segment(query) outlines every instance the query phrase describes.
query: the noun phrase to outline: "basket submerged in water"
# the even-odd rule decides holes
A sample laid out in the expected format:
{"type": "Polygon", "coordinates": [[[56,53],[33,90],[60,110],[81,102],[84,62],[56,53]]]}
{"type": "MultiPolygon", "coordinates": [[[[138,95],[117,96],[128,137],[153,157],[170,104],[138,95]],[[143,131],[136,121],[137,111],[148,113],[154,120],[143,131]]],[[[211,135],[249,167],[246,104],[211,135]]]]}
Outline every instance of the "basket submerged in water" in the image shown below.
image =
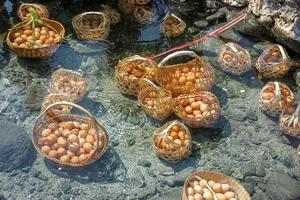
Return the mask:
{"type": "Polygon", "coordinates": [[[47,19],[49,18],[49,14],[46,6],[45,6],[41,4],[37,4],[33,3],[34,4],[28,3],[22,3],[19,7],[17,11],[17,14],[19,18],[23,21],[24,20],[29,20],[31,17],[30,13],[30,9],[31,9],[35,10],[38,17],[43,19],[47,19]]]}
{"type": "Polygon", "coordinates": [[[115,10],[110,7],[111,6],[105,5],[100,6],[103,8],[102,12],[104,13],[110,18],[111,24],[116,24],[120,22],[121,20],[121,15],[115,10]]]}
{"type": "Polygon", "coordinates": [[[52,73],[51,81],[48,88],[49,93],[54,94],[63,94],[67,96],[72,101],[77,102],[81,100],[85,95],[87,92],[89,88],[89,84],[90,84],[89,80],[81,74],[75,71],[74,71],[61,68],[52,73]]]}
{"type": "Polygon", "coordinates": [[[293,103],[293,104],[286,108],[281,114],[279,119],[280,125],[280,131],[281,129],[284,133],[289,135],[298,139],[300,139],[300,104],[298,103],[293,103]]]}
{"type": "Polygon", "coordinates": [[[173,107],[172,96],[171,92],[168,90],[155,85],[154,83],[147,79],[142,78],[139,84],[138,101],[145,113],[153,118],[160,120],[163,120],[167,118],[171,115],[173,111],[173,107]]]}
{"type": "Polygon", "coordinates": [[[145,6],[137,6],[134,11],[134,16],[139,23],[144,24],[149,24],[151,22],[154,15],[154,12],[152,8],[148,6],[147,7],[145,6]]]}
{"type": "Polygon", "coordinates": [[[128,0],[118,0],[118,6],[121,11],[126,14],[130,14],[133,13],[136,6],[136,5],[128,3],[128,0]]]}
{"type": "MultiPolygon", "coordinates": [[[[55,103],[64,101],[71,102],[73,102],[72,101],[68,95],[64,94],[48,94],[43,100],[42,108],[41,111],[47,110],[46,109],[46,108],[55,103]]],[[[51,109],[55,112],[67,113],[71,113],[70,112],[72,108],[71,106],[67,106],[64,105],[60,106],[54,106],[56,107],[51,109]]]]}
{"type": "Polygon", "coordinates": [[[163,87],[171,91],[173,96],[177,96],[181,94],[187,94],[205,90],[210,90],[213,85],[215,80],[215,76],[214,71],[210,64],[200,57],[195,53],[191,51],[179,51],[169,55],[165,58],[159,63],[157,68],[156,79],[159,84],[163,87]],[[170,60],[180,56],[186,56],[194,58],[188,62],[184,62],[177,64],[170,65],[166,64],[170,60]]]}
{"type": "Polygon", "coordinates": [[[51,105],[42,112],[37,119],[34,125],[32,139],[34,146],[38,152],[49,160],[54,162],[62,166],[75,167],[81,167],[92,163],[98,160],[106,152],[108,145],[108,135],[105,128],[99,123],[93,115],[83,108],[78,105],[68,102],[59,102],[51,105]],[[70,106],[78,110],[86,116],[77,114],[65,113],[65,114],[53,112],[51,109],[56,106],[63,106],[70,106]]]}
{"type": "Polygon", "coordinates": [[[294,100],[294,96],[292,92],[286,84],[279,82],[268,82],[263,88],[260,94],[259,107],[266,113],[274,117],[276,117],[280,115],[284,110],[293,104],[294,100]]]}
{"type": "Polygon", "coordinates": [[[156,130],[155,131],[152,137],[153,147],[157,155],[161,158],[167,161],[172,162],[177,162],[190,156],[192,152],[192,140],[191,135],[187,127],[183,124],[175,120],[176,121],[172,121],[165,124],[161,127],[156,130]]]}
{"type": "Polygon", "coordinates": [[[142,77],[152,80],[154,79],[156,63],[153,61],[148,61],[147,59],[137,55],[135,55],[124,59],[119,62],[115,70],[115,79],[117,83],[117,86],[121,93],[124,94],[132,96],[136,96],[138,95],[139,87],[139,82],[142,77]]]}
{"type": "Polygon", "coordinates": [[[177,116],[180,117],[187,126],[192,128],[207,127],[211,126],[217,121],[221,114],[221,111],[218,99],[214,94],[208,91],[201,91],[194,94],[184,94],[177,97],[173,99],[174,103],[174,111],[177,116]]]}
{"type": "MultiPolygon", "coordinates": [[[[8,47],[17,55],[21,57],[34,58],[43,58],[52,56],[57,50],[60,46],[62,42],[65,32],[65,30],[62,24],[56,21],[47,19],[42,19],[43,23],[47,25],[46,28],[52,30],[50,31],[56,32],[54,40],[50,35],[44,36],[49,38],[42,43],[37,40],[34,45],[34,39],[30,40],[31,44],[27,44],[23,43],[25,45],[18,45],[21,44],[15,41],[19,38],[25,42],[27,37],[27,41],[29,42],[27,35],[26,38],[22,38],[22,33],[26,31],[31,31],[32,27],[30,25],[26,26],[29,21],[24,21],[17,24],[9,31],[6,39],[8,47]],[[50,37],[51,39],[52,42],[50,42],[50,37]]],[[[40,24],[36,24],[36,28],[42,27],[42,28],[46,26],[40,24]]]]}
{"type": "Polygon", "coordinates": [[[219,172],[209,171],[197,171],[188,176],[185,181],[183,188],[182,200],[190,200],[189,196],[192,196],[192,199],[207,199],[215,200],[220,199],[230,199],[232,198],[236,200],[252,200],[249,194],[243,186],[239,182],[234,179],[219,172]],[[215,187],[211,186],[216,183],[218,183],[222,186],[215,187]],[[203,198],[203,196],[207,197],[208,198],[203,198]],[[195,198],[193,197],[198,196],[195,198]],[[225,193],[225,195],[222,194],[225,193]]]}
{"type": "Polygon", "coordinates": [[[251,62],[251,58],[249,52],[245,49],[243,48],[239,45],[235,43],[230,42],[220,47],[219,52],[219,56],[218,61],[222,69],[227,72],[237,75],[239,75],[247,71],[252,67],[251,62]]]}
{"type": "Polygon", "coordinates": [[[186,27],[186,23],[181,19],[175,15],[173,14],[169,15],[167,15],[162,23],[161,27],[161,31],[163,32],[166,37],[170,37],[170,38],[179,36],[180,35],[183,33],[186,27]]]}
{"type": "Polygon", "coordinates": [[[110,25],[111,21],[109,17],[103,12],[85,12],[75,16],[72,20],[72,24],[78,38],[85,40],[100,40],[107,39],[109,35],[110,29],[110,25]]]}
{"type": "Polygon", "coordinates": [[[261,75],[266,78],[280,78],[286,75],[288,72],[291,66],[290,59],[285,49],[280,45],[272,45],[272,46],[263,51],[263,52],[258,59],[256,63],[256,68],[261,75]]]}

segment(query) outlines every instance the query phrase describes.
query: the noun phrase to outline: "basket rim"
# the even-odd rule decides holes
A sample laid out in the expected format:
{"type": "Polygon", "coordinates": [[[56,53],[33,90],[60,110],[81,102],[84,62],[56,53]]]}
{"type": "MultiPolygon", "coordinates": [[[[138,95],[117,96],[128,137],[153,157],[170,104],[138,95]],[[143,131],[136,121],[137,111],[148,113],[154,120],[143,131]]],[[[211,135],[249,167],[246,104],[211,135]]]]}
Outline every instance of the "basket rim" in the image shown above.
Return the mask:
{"type": "Polygon", "coordinates": [[[238,197],[238,199],[245,200],[251,200],[251,198],[248,192],[242,184],[238,181],[232,177],[229,176],[223,173],[215,171],[203,170],[198,170],[191,173],[186,177],[183,187],[183,191],[182,200],[186,200],[187,199],[186,196],[187,196],[185,191],[187,187],[188,180],[192,177],[196,175],[201,174],[214,175],[224,179],[225,180],[229,180],[231,183],[231,185],[234,185],[239,189],[234,191],[238,197]],[[244,196],[243,199],[240,198],[241,194],[244,196]]]}
{"type": "MultiPolygon", "coordinates": [[[[111,21],[110,17],[105,13],[104,12],[94,11],[88,11],[90,12],[86,12],[80,13],[76,15],[72,18],[72,25],[74,29],[78,30],[82,29],[77,26],[76,25],[75,23],[81,18],[88,15],[98,15],[102,17],[103,19],[107,18],[108,20],[109,26],[111,22],[111,21]]],[[[91,30],[95,30],[99,28],[89,29],[91,28],[86,28],[84,29],[91,30]]]]}
{"type": "MultiPolygon", "coordinates": [[[[106,152],[109,146],[109,138],[108,133],[105,127],[95,118],[95,123],[97,127],[98,125],[103,132],[105,136],[105,142],[103,145],[102,151],[99,153],[94,152],[96,156],[95,159],[92,159],[88,161],[90,162],[80,163],[63,163],[61,162],[57,159],[51,157],[42,152],[37,142],[36,141],[37,129],[39,128],[37,123],[40,118],[41,117],[45,116],[43,115],[41,116],[35,120],[34,126],[32,131],[32,135],[31,139],[33,144],[35,148],[41,156],[51,161],[60,166],[71,167],[75,167],[73,168],[79,167],[86,166],[91,164],[95,162],[101,158],[106,152]]],[[[70,118],[68,119],[72,118],[75,119],[79,121],[86,121],[90,120],[86,117],[81,116],[79,115],[64,113],[59,113],[61,119],[65,118],[63,119],[70,118]]]]}
{"type": "Polygon", "coordinates": [[[47,49],[52,47],[56,45],[60,45],[61,44],[65,34],[65,29],[63,25],[59,22],[54,20],[48,19],[43,19],[43,21],[52,22],[50,23],[55,23],[61,27],[61,30],[58,31],[61,33],[61,37],[60,40],[50,45],[45,47],[29,48],[16,47],[13,43],[14,42],[10,41],[11,35],[16,29],[21,28],[19,27],[27,23],[27,21],[26,20],[18,23],[11,28],[8,33],[6,39],[6,41],[9,47],[15,49],[19,49],[34,50],[38,50],[47,49]]]}
{"type": "Polygon", "coordinates": [[[25,17],[21,15],[21,12],[24,6],[26,6],[31,7],[29,6],[36,7],[41,7],[41,8],[46,10],[47,19],[46,17],[47,20],[49,16],[49,13],[47,8],[48,7],[42,4],[36,3],[21,3],[17,10],[17,14],[18,16],[22,21],[30,19],[27,17],[25,17]]]}

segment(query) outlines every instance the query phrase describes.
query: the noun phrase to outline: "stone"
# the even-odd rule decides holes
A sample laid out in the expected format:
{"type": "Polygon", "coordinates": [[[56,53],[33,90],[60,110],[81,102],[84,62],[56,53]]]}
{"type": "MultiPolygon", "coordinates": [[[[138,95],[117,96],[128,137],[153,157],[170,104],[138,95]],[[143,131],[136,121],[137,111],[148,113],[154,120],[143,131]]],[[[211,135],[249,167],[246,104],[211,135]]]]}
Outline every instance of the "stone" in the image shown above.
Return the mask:
{"type": "Polygon", "coordinates": [[[233,112],[235,111],[231,112],[229,115],[229,118],[239,122],[244,122],[246,118],[246,116],[244,112],[239,112],[241,111],[233,112]]]}
{"type": "Polygon", "coordinates": [[[209,22],[213,21],[217,19],[224,18],[226,14],[228,11],[229,10],[225,7],[224,7],[220,9],[219,9],[217,13],[214,14],[207,17],[206,18],[207,21],[209,22]]]}
{"type": "Polygon", "coordinates": [[[70,193],[71,189],[71,185],[69,181],[63,180],[65,181],[61,181],[60,184],[61,189],[63,193],[67,194],[70,193]]]}
{"type": "Polygon", "coordinates": [[[235,7],[242,7],[246,6],[248,2],[246,1],[248,0],[222,0],[223,2],[224,3],[230,6],[235,7]]]}
{"type": "Polygon", "coordinates": [[[240,168],[237,168],[237,170],[236,168],[232,174],[233,177],[237,179],[242,180],[244,179],[244,177],[243,173],[242,173],[240,168]]]}
{"type": "Polygon", "coordinates": [[[260,165],[259,164],[256,168],[256,175],[260,177],[264,177],[266,174],[264,167],[263,167],[260,165]]]}
{"type": "Polygon", "coordinates": [[[255,194],[254,194],[252,199],[255,200],[266,200],[267,198],[263,191],[259,190],[257,190],[255,194]]]}
{"type": "Polygon", "coordinates": [[[255,112],[251,111],[247,111],[246,114],[246,119],[252,120],[253,121],[257,121],[258,118],[255,112]]]}
{"type": "Polygon", "coordinates": [[[269,199],[274,200],[295,200],[300,199],[300,181],[298,181],[289,176],[286,172],[280,171],[278,172],[273,172],[268,180],[266,190],[266,194],[269,199]]]}
{"type": "Polygon", "coordinates": [[[189,175],[191,173],[196,169],[192,167],[188,167],[176,173],[175,176],[174,181],[176,185],[181,186],[183,185],[185,180],[189,175]]]}
{"type": "Polygon", "coordinates": [[[152,166],[151,165],[151,162],[147,160],[139,160],[138,163],[139,166],[148,167],[152,166]]]}
{"type": "Polygon", "coordinates": [[[252,163],[247,163],[247,164],[241,167],[241,173],[245,176],[243,177],[248,176],[255,176],[256,174],[256,168],[254,164],[252,163]]]}
{"type": "Polygon", "coordinates": [[[28,162],[32,160],[31,158],[35,157],[35,152],[33,152],[32,144],[30,138],[28,137],[24,128],[10,122],[1,120],[0,123],[0,153],[1,151],[0,158],[0,171],[10,171],[16,169],[24,167],[28,162]]]}
{"type": "Polygon", "coordinates": [[[249,183],[245,183],[243,184],[245,188],[250,195],[253,195],[254,191],[254,187],[253,184],[249,183]]]}
{"type": "Polygon", "coordinates": [[[204,20],[198,20],[200,21],[196,21],[194,24],[195,26],[199,28],[203,28],[207,27],[208,23],[208,21],[204,20]]]}

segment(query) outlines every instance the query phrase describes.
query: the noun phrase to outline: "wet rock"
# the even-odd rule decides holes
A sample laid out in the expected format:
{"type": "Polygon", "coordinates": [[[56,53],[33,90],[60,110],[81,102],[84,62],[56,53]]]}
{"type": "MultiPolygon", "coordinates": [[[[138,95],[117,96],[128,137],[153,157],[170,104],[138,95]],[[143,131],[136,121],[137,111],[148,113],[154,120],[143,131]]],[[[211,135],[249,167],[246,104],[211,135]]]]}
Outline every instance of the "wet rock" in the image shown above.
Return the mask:
{"type": "Polygon", "coordinates": [[[151,162],[147,160],[139,160],[138,163],[139,166],[148,167],[152,166],[151,165],[151,162]]]}
{"type": "Polygon", "coordinates": [[[256,168],[254,164],[252,163],[248,163],[244,166],[242,166],[241,171],[241,173],[245,176],[255,176],[256,174],[256,168]]]}
{"type": "Polygon", "coordinates": [[[264,167],[263,167],[260,165],[259,164],[256,168],[256,175],[260,177],[264,177],[266,174],[264,167]]]}
{"type": "Polygon", "coordinates": [[[187,167],[189,168],[185,168],[185,169],[180,171],[176,173],[174,180],[176,185],[180,185],[179,186],[183,185],[185,180],[189,175],[191,173],[196,169],[192,167],[187,167]]]}
{"type": "Polygon", "coordinates": [[[163,176],[170,176],[175,174],[175,171],[170,167],[161,167],[159,170],[160,174],[163,176]]]}
{"type": "Polygon", "coordinates": [[[31,157],[34,157],[35,154],[34,154],[30,138],[27,136],[25,131],[23,128],[12,123],[7,121],[0,121],[0,153],[1,151],[0,158],[0,171],[8,171],[16,169],[23,167],[26,163],[28,163],[31,157]]]}
{"type": "Polygon", "coordinates": [[[267,187],[266,192],[268,198],[272,200],[293,200],[300,199],[300,192],[299,194],[300,188],[300,181],[298,181],[289,176],[287,173],[283,172],[274,172],[269,179],[267,183],[267,187]]]}
{"type": "Polygon", "coordinates": [[[254,194],[252,199],[255,200],[260,200],[267,199],[267,198],[264,192],[260,190],[257,190],[255,194],[254,194]]]}
{"type": "Polygon", "coordinates": [[[238,112],[233,111],[229,113],[229,118],[239,122],[244,122],[246,118],[246,116],[244,112],[240,112],[236,111],[238,112]]]}
{"type": "Polygon", "coordinates": [[[251,196],[252,194],[253,196],[254,191],[254,187],[256,186],[250,183],[245,183],[243,184],[245,188],[251,196]]]}
{"type": "Polygon", "coordinates": [[[196,21],[194,24],[195,26],[199,28],[203,28],[207,27],[208,23],[208,21],[204,20],[198,20],[200,21],[196,21]]]}
{"type": "Polygon", "coordinates": [[[68,181],[64,180],[60,182],[60,186],[63,193],[67,194],[70,193],[71,189],[71,183],[68,181]]]}
{"type": "Polygon", "coordinates": [[[232,174],[233,177],[237,179],[242,180],[244,179],[244,176],[242,172],[241,173],[241,169],[238,168],[236,169],[235,170],[232,174]]]}
{"type": "Polygon", "coordinates": [[[246,114],[246,118],[253,121],[257,121],[258,118],[255,112],[251,111],[247,111],[246,114]]]}
{"type": "Polygon", "coordinates": [[[248,0],[223,0],[223,4],[224,3],[230,6],[237,7],[242,7],[246,6],[248,2],[246,1],[248,0]]]}
{"type": "Polygon", "coordinates": [[[206,18],[207,21],[210,22],[215,20],[218,19],[224,18],[226,14],[227,11],[228,13],[228,9],[226,7],[222,7],[224,8],[219,9],[217,13],[214,14],[207,17],[206,18]]]}

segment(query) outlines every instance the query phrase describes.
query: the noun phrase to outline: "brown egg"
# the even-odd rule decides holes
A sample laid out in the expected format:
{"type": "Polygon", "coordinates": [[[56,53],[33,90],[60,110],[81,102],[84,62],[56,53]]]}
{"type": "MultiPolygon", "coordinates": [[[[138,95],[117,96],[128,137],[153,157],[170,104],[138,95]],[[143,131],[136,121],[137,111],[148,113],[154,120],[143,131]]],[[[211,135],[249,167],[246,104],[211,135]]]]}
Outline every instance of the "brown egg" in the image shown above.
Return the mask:
{"type": "Polygon", "coordinates": [[[17,38],[21,36],[21,33],[20,32],[16,32],[15,34],[14,32],[14,38],[17,38]]]}
{"type": "Polygon", "coordinates": [[[175,139],[174,142],[179,145],[181,146],[182,145],[182,141],[179,139],[175,139]]]}
{"type": "Polygon", "coordinates": [[[57,151],[56,150],[52,150],[48,152],[50,153],[48,154],[50,157],[57,158],[58,156],[57,151]]]}
{"type": "Polygon", "coordinates": [[[207,182],[207,180],[203,179],[200,181],[200,185],[202,188],[206,188],[208,186],[205,184],[209,184],[207,182]]]}
{"type": "Polygon", "coordinates": [[[41,151],[46,154],[48,154],[50,152],[51,148],[48,146],[42,146],[41,151]]]}
{"type": "MultiPolygon", "coordinates": [[[[99,149],[102,149],[104,147],[103,142],[99,141],[98,146],[99,149]]],[[[96,147],[97,144],[97,141],[94,142],[94,146],[96,149],[97,145],[96,147]]]]}
{"type": "Polygon", "coordinates": [[[33,32],[31,31],[33,30],[25,30],[24,33],[25,35],[30,36],[31,36],[33,32]]]}
{"type": "Polygon", "coordinates": [[[191,106],[186,106],[185,108],[185,112],[189,114],[193,112],[193,110],[191,106]]]}
{"type": "Polygon", "coordinates": [[[75,135],[78,136],[79,134],[79,129],[72,129],[70,133],[75,135]]]}
{"type": "Polygon", "coordinates": [[[59,137],[57,140],[58,145],[61,147],[67,147],[68,144],[66,139],[63,137],[59,137]]]}
{"type": "Polygon", "coordinates": [[[83,146],[83,147],[87,153],[91,152],[93,149],[93,145],[89,143],[85,143],[83,146]]]}
{"type": "Polygon", "coordinates": [[[49,45],[53,44],[54,41],[53,38],[48,38],[47,40],[46,38],[45,44],[49,45]]]}
{"type": "Polygon", "coordinates": [[[179,131],[178,134],[179,139],[183,140],[185,137],[185,132],[183,131],[179,131]]]}
{"type": "Polygon", "coordinates": [[[44,145],[44,144],[46,140],[46,139],[47,138],[43,137],[39,139],[38,142],[39,145],[44,145]]]}
{"type": "Polygon", "coordinates": [[[63,163],[69,163],[70,161],[70,157],[67,155],[62,155],[64,156],[60,157],[60,161],[63,163]]]}
{"type": "Polygon", "coordinates": [[[70,134],[68,137],[68,141],[71,143],[78,143],[79,141],[79,140],[78,136],[74,135],[75,134],[70,134]]]}
{"type": "Polygon", "coordinates": [[[75,156],[75,153],[72,151],[68,150],[67,153],[67,155],[71,158],[75,156]]]}
{"type": "Polygon", "coordinates": [[[81,154],[79,157],[79,161],[81,162],[85,162],[88,158],[89,157],[85,154],[81,154]]]}
{"type": "Polygon", "coordinates": [[[231,188],[229,184],[222,184],[222,191],[225,192],[229,191],[231,188]]]}
{"type": "Polygon", "coordinates": [[[86,138],[88,134],[86,130],[80,130],[79,133],[80,138],[86,138]]]}
{"type": "Polygon", "coordinates": [[[40,31],[41,35],[48,35],[48,32],[46,30],[42,30],[40,31]]]}
{"type": "Polygon", "coordinates": [[[213,200],[213,196],[211,192],[209,191],[207,191],[203,193],[203,198],[206,200],[213,200]]]}
{"type": "Polygon", "coordinates": [[[221,193],[216,193],[216,195],[218,199],[219,200],[226,200],[227,199],[225,195],[221,193]]]}
{"type": "Polygon", "coordinates": [[[41,35],[39,39],[40,41],[44,43],[46,41],[47,37],[46,35],[41,35]]]}
{"type": "Polygon", "coordinates": [[[89,131],[90,127],[88,124],[83,123],[80,125],[80,129],[83,130],[89,131]]]}
{"type": "Polygon", "coordinates": [[[91,143],[89,144],[93,144],[95,141],[94,137],[90,135],[89,134],[86,138],[86,142],[91,143]]]}
{"type": "Polygon", "coordinates": [[[187,78],[186,80],[185,76],[181,76],[178,80],[180,85],[183,85],[187,83],[187,78]]]}
{"type": "Polygon", "coordinates": [[[51,130],[49,129],[44,129],[42,132],[42,136],[45,137],[49,136],[51,134],[51,130]]]}
{"type": "Polygon", "coordinates": [[[35,30],[35,32],[40,32],[42,30],[38,27],[36,27],[35,30]]]}
{"type": "Polygon", "coordinates": [[[79,163],[79,157],[77,156],[73,156],[71,159],[71,163],[79,163]]]}
{"type": "Polygon", "coordinates": [[[50,134],[46,139],[48,141],[50,141],[48,142],[52,144],[56,143],[57,139],[57,136],[54,134],[50,134]]]}
{"type": "Polygon", "coordinates": [[[24,39],[20,37],[17,37],[14,41],[19,44],[25,41],[24,40],[24,39]]]}
{"type": "Polygon", "coordinates": [[[72,130],[74,127],[74,125],[72,121],[69,121],[64,124],[64,128],[67,129],[72,130]]]}
{"type": "Polygon", "coordinates": [[[91,129],[88,131],[88,135],[89,134],[93,136],[95,136],[97,133],[95,129],[91,129]]]}
{"type": "Polygon", "coordinates": [[[170,134],[170,135],[174,140],[177,139],[178,139],[178,133],[174,131],[173,130],[170,134]]]}
{"type": "Polygon", "coordinates": [[[74,128],[79,129],[80,129],[80,123],[76,121],[73,122],[74,128]]]}
{"type": "Polygon", "coordinates": [[[200,106],[200,111],[203,112],[208,111],[208,105],[204,103],[203,102],[200,106]]]}
{"type": "Polygon", "coordinates": [[[55,32],[53,31],[49,31],[49,36],[53,38],[55,37],[55,32]]]}
{"type": "Polygon", "coordinates": [[[57,143],[55,143],[51,146],[51,150],[57,150],[59,147],[57,143]]]}
{"type": "Polygon", "coordinates": [[[51,123],[48,125],[48,129],[51,129],[49,130],[54,131],[58,129],[59,127],[60,126],[56,123],[51,123]]]}
{"type": "Polygon", "coordinates": [[[227,199],[234,198],[235,197],[235,193],[233,192],[229,191],[224,194],[227,199]]]}
{"type": "Polygon", "coordinates": [[[58,156],[60,157],[66,154],[67,152],[65,148],[61,147],[57,149],[58,156]]]}
{"type": "Polygon", "coordinates": [[[71,133],[70,130],[67,129],[62,131],[62,136],[66,137],[67,138],[70,134],[71,133]]]}
{"type": "Polygon", "coordinates": [[[215,183],[212,188],[214,191],[214,192],[219,193],[223,192],[222,191],[222,187],[220,183],[215,183]]]}
{"type": "Polygon", "coordinates": [[[80,145],[77,143],[73,143],[69,145],[68,148],[70,150],[74,152],[78,152],[76,151],[80,150],[80,145]]]}
{"type": "Polygon", "coordinates": [[[48,32],[49,29],[47,27],[43,26],[42,25],[41,30],[44,30],[48,32]]]}

